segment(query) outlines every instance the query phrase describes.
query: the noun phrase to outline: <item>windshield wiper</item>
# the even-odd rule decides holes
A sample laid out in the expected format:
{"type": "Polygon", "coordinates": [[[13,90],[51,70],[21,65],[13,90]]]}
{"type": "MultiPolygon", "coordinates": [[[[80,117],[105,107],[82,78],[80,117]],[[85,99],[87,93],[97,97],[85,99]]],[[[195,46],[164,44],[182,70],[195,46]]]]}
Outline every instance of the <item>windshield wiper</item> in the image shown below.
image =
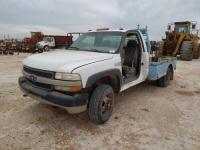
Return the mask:
{"type": "Polygon", "coordinates": [[[98,52],[102,53],[103,52],[97,49],[90,49],[90,51],[94,52],[98,52]]]}
{"type": "Polygon", "coordinates": [[[79,48],[77,47],[72,46],[70,47],[69,48],[77,50],[79,50],[79,48]]]}

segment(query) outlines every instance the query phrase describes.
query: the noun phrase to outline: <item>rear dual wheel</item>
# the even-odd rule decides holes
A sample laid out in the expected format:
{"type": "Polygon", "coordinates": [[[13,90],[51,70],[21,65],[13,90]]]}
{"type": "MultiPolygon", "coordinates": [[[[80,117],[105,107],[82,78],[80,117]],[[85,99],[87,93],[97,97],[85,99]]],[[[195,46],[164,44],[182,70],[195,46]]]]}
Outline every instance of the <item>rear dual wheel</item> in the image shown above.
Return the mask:
{"type": "Polygon", "coordinates": [[[171,80],[173,79],[173,72],[169,67],[168,69],[165,76],[162,77],[157,80],[157,84],[162,87],[165,87],[169,85],[171,80]]]}
{"type": "Polygon", "coordinates": [[[173,73],[174,75],[173,70],[170,69],[170,66],[167,71],[165,76],[162,77],[157,80],[151,81],[152,84],[155,85],[163,87],[165,87],[169,85],[171,80],[173,80],[173,73]]]}
{"type": "Polygon", "coordinates": [[[43,49],[38,49],[38,53],[42,53],[43,51],[43,49]]]}

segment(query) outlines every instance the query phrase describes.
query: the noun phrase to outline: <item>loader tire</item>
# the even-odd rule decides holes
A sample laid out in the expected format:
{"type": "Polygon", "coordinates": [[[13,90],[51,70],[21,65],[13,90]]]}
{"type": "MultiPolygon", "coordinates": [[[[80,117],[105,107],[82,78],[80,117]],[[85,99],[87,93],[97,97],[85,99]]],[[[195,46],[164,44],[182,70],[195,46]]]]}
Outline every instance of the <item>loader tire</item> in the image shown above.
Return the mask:
{"type": "Polygon", "coordinates": [[[193,57],[192,46],[193,48],[192,41],[183,41],[180,52],[180,56],[181,60],[190,61],[191,61],[193,57]]]}
{"type": "Polygon", "coordinates": [[[199,59],[200,55],[200,43],[198,46],[198,54],[193,54],[193,59],[199,59]]]}
{"type": "Polygon", "coordinates": [[[164,41],[161,41],[159,46],[158,55],[161,56],[163,55],[164,47],[164,41]]]}
{"type": "Polygon", "coordinates": [[[193,59],[199,59],[199,55],[198,54],[194,54],[193,57],[193,59]]]}

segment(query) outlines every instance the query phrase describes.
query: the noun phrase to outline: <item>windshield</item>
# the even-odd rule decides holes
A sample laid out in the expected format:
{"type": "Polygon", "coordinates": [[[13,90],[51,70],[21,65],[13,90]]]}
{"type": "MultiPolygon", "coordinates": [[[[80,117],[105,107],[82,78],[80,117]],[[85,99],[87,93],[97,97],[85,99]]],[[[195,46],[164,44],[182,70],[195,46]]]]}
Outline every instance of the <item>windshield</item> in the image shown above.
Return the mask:
{"type": "Polygon", "coordinates": [[[188,31],[188,26],[186,25],[176,24],[174,30],[176,32],[182,32],[187,33],[188,31]]]}
{"type": "Polygon", "coordinates": [[[43,41],[50,42],[50,38],[49,37],[45,37],[44,36],[43,41]]]}
{"type": "Polygon", "coordinates": [[[119,48],[123,33],[121,32],[89,32],[91,33],[86,33],[79,37],[69,48],[70,49],[80,50],[87,51],[92,51],[106,53],[112,53],[116,52],[119,48]]]}

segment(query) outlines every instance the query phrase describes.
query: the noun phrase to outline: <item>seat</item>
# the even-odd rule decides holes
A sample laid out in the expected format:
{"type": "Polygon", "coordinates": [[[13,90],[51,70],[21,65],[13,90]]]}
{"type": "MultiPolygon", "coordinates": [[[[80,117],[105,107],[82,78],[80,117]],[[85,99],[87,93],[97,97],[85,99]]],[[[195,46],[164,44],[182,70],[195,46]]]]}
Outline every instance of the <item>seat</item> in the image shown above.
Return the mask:
{"type": "Polygon", "coordinates": [[[138,55],[139,51],[137,41],[133,40],[129,40],[127,43],[127,47],[123,49],[125,49],[125,56],[124,63],[122,67],[122,71],[124,76],[126,77],[130,77],[136,75],[138,66],[138,55]]]}

